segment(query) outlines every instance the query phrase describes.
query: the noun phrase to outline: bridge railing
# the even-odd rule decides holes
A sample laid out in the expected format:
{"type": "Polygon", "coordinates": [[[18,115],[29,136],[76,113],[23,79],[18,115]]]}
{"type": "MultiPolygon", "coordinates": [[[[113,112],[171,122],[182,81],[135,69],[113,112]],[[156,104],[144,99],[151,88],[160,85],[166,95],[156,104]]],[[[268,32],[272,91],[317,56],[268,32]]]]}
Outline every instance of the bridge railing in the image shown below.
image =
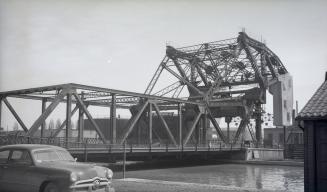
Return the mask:
{"type": "Polygon", "coordinates": [[[218,140],[209,140],[204,144],[202,143],[190,142],[186,145],[180,146],[176,146],[168,142],[155,142],[150,145],[150,144],[146,142],[140,143],[129,141],[123,144],[104,144],[100,139],[92,138],[85,138],[79,142],[78,138],[72,138],[58,137],[54,138],[48,137],[46,138],[17,135],[0,135],[0,145],[21,144],[42,144],[53,145],[63,147],[69,149],[76,149],[99,150],[111,152],[122,152],[124,148],[128,152],[141,152],[149,151],[147,152],[178,151],[209,151],[232,150],[238,150],[247,147],[251,147],[245,145],[242,143],[226,144],[218,140]]]}

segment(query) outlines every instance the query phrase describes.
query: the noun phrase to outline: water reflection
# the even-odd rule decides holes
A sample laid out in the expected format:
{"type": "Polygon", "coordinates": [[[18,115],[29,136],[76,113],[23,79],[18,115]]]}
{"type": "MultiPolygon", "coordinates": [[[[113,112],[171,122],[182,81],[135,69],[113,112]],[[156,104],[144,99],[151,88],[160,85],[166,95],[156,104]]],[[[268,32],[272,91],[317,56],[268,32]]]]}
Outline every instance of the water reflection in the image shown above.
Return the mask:
{"type": "Polygon", "coordinates": [[[303,167],[279,166],[253,165],[235,164],[222,164],[218,165],[202,166],[180,168],[158,169],[154,170],[134,171],[127,172],[127,177],[136,178],[160,180],[175,181],[198,183],[239,187],[246,188],[251,188],[272,190],[296,192],[300,192],[303,191],[303,183],[304,179],[303,174],[303,167]]]}

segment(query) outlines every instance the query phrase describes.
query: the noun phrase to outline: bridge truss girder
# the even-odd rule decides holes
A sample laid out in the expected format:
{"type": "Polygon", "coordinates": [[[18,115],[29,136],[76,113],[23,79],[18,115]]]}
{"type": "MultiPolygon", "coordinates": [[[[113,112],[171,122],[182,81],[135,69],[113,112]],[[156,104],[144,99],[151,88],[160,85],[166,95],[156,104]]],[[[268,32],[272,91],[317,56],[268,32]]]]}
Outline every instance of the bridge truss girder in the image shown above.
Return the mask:
{"type": "MultiPolygon", "coordinates": [[[[103,143],[121,144],[128,140],[129,135],[134,128],[136,124],[143,120],[143,116],[148,116],[148,120],[143,128],[148,128],[151,133],[149,136],[150,146],[152,143],[152,131],[157,138],[156,130],[152,128],[152,114],[149,110],[156,113],[165,129],[171,144],[178,147],[181,147],[183,139],[181,134],[183,123],[179,122],[179,134],[175,135],[171,132],[171,129],[162,114],[162,111],[176,110],[182,120],[182,108],[185,104],[197,106],[204,105],[195,101],[189,101],[180,99],[155,96],[117,90],[108,89],[70,83],[72,84],[66,84],[28,89],[18,90],[14,91],[0,92],[0,105],[5,104],[24,130],[24,135],[30,137],[34,137],[36,132],[41,129],[41,136],[43,136],[44,123],[53,111],[58,107],[59,103],[66,103],[66,118],[60,126],[51,137],[57,137],[60,131],[66,128],[65,134],[66,142],[69,142],[69,132],[71,128],[71,118],[77,111],[79,115],[78,124],[78,140],[82,142],[84,138],[83,133],[84,128],[83,121],[84,115],[88,118],[92,126],[103,143]],[[31,127],[27,127],[12,105],[9,103],[8,98],[14,98],[24,100],[37,100],[41,102],[42,112],[38,118],[34,122],[31,127]],[[110,108],[110,125],[106,128],[110,130],[110,139],[107,139],[88,109],[89,106],[97,106],[110,108]],[[121,136],[116,135],[116,109],[130,109],[136,106],[140,106],[141,110],[136,114],[132,114],[130,119],[121,136]]],[[[1,112],[0,117],[1,120],[1,112]]]]}

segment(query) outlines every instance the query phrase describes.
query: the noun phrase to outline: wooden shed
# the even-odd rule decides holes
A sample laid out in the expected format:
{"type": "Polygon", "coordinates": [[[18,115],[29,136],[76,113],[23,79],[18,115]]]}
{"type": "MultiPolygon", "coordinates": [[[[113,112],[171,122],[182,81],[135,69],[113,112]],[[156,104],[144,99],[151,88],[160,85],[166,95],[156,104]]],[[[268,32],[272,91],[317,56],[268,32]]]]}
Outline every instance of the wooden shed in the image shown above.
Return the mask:
{"type": "Polygon", "coordinates": [[[304,184],[305,192],[327,192],[327,71],[325,80],[298,115],[296,119],[300,121],[300,124],[304,130],[305,157],[304,158],[304,184]]]}

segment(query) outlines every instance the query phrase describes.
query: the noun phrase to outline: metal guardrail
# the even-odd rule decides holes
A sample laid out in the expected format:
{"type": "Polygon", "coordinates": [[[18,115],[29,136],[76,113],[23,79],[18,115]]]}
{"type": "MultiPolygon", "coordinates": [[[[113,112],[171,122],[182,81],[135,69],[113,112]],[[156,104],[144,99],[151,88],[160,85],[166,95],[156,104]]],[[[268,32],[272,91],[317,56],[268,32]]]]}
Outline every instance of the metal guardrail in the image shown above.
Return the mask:
{"type": "Polygon", "coordinates": [[[196,151],[218,151],[239,150],[246,147],[252,147],[243,144],[243,143],[230,144],[226,144],[217,140],[208,141],[208,144],[204,144],[192,143],[182,146],[176,146],[168,142],[164,143],[156,143],[151,145],[147,143],[137,144],[132,142],[123,144],[104,144],[100,139],[92,138],[84,138],[81,142],[76,138],[69,138],[59,137],[53,138],[49,137],[45,138],[24,136],[16,135],[2,135],[0,138],[0,145],[21,144],[42,144],[53,145],[63,147],[69,150],[76,151],[80,151],[84,150],[89,152],[94,151],[110,153],[123,153],[125,149],[126,151],[131,153],[136,152],[178,152],[189,151],[187,152],[196,151]]]}

